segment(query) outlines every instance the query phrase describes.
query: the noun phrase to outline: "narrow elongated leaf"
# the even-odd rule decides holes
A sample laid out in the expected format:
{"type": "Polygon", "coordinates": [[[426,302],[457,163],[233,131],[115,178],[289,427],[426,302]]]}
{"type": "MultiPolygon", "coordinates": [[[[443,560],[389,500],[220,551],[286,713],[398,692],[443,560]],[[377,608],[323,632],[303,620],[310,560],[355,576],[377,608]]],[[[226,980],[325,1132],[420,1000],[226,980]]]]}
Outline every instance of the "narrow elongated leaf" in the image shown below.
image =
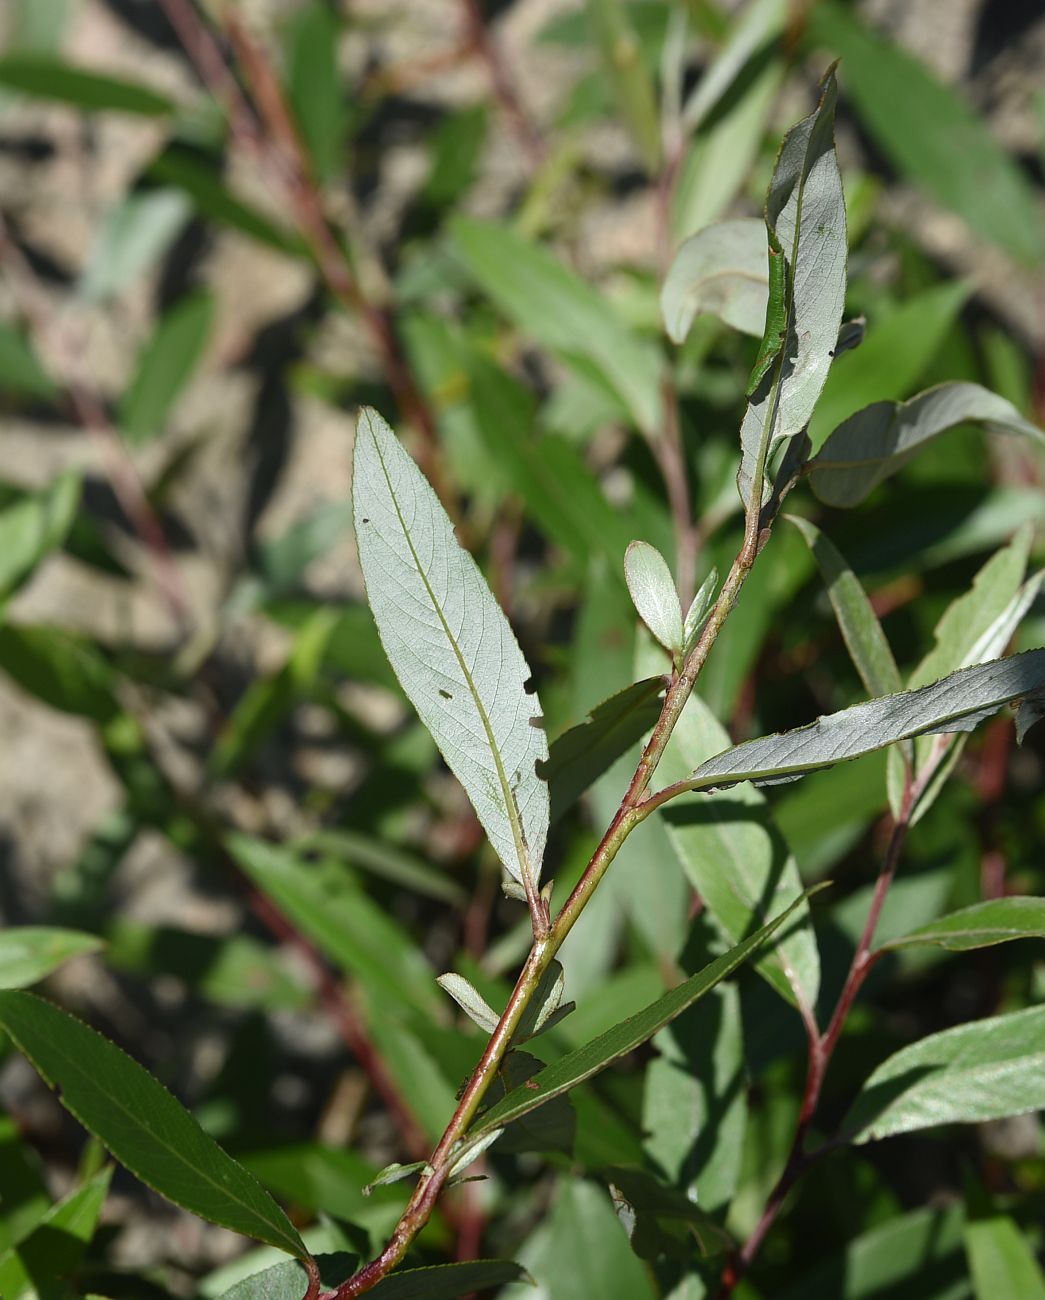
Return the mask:
{"type": "Polygon", "coordinates": [[[809,546],[819,566],[838,625],[855,668],[871,696],[894,694],[902,690],[901,678],[891,650],[872,607],[857,577],[833,543],[810,521],[794,516],[785,516],[798,530],[809,546]]]}
{"type": "MultiPolygon", "coordinates": [[[[221,1294],[219,1300],[300,1300],[307,1290],[308,1278],[304,1268],[296,1259],[279,1263],[243,1279],[221,1294]]],[[[358,1263],[356,1257],[346,1253],[315,1256],[323,1286],[332,1290],[351,1276],[358,1263]]]]}
{"type": "Polygon", "coordinates": [[[1023,418],[1013,405],[977,384],[962,382],[941,384],[905,402],[877,402],[851,416],[832,433],[807,469],[812,490],[826,504],[838,507],[858,506],[878,484],[901,468],[927,441],[962,423],[981,424],[989,430],[1020,435],[1045,443],[1045,433],[1023,418]]]}
{"type": "Polygon", "coordinates": [[[61,1103],[135,1175],[166,1198],[200,1216],[303,1258],[308,1254],[298,1232],[253,1175],[221,1149],[162,1084],[124,1052],[81,1021],[35,995],[19,991],[0,991],[0,1024],[51,1087],[58,1089],[61,1103]]]}
{"type": "Polygon", "coordinates": [[[659,642],[672,654],[681,650],[683,641],[683,617],[677,590],[669,568],[664,558],[656,548],[642,541],[634,541],[629,544],[625,557],[625,571],[627,583],[634,605],[643,621],[659,642]]]}
{"type": "Polygon", "coordinates": [[[1045,1007],[1034,1008],[976,1021],[929,1036],[894,1054],[871,1074],[858,1095],[846,1123],[846,1129],[858,1143],[947,1123],[976,1123],[1045,1108],[1045,1007]]]}
{"type": "Polygon", "coordinates": [[[472,801],[477,814],[509,876],[522,886],[535,888],[540,875],[549,818],[549,790],[535,766],[549,757],[539,701],[524,688],[531,674],[510,627],[472,558],[457,543],[451,524],[431,488],[383,419],[369,408],[360,414],[354,456],[353,501],[359,554],[371,606],[387,654],[406,693],[472,801]]]}
{"type": "Polygon", "coordinates": [[[336,177],[346,118],[342,101],[342,87],[337,64],[337,54],[340,25],[337,17],[324,3],[310,3],[297,11],[291,19],[288,32],[288,96],[300,131],[318,179],[325,184],[336,177]]]}
{"type": "Polygon", "coordinates": [[[148,87],[119,78],[103,75],[42,53],[18,52],[8,54],[0,60],[0,85],[27,95],[69,104],[84,110],[111,110],[146,116],[159,116],[172,112],[175,106],[169,99],[148,87]]]}
{"type": "Polygon", "coordinates": [[[107,214],[91,249],[80,283],[80,292],[88,302],[100,302],[126,289],[133,279],[154,264],[165,253],[188,219],[192,208],[186,196],[174,188],[153,190],[130,195],[107,214]]]}
{"type": "Polygon", "coordinates": [[[761,338],[765,322],[769,291],[765,225],[756,218],[740,218],[715,223],[699,231],[684,242],[676,253],[661,290],[661,311],[668,337],[678,345],[685,341],[694,319],[704,313],[715,315],[736,329],[761,338]]]}
{"type": "Polygon", "coordinates": [[[749,60],[772,41],[782,29],[788,16],[785,0],[755,0],[739,12],[715,60],[696,84],[683,109],[683,121],[687,130],[696,130],[714,107],[736,83],[742,70],[749,60]]]}
{"type": "Polygon", "coordinates": [[[51,1201],[37,1154],[23,1142],[19,1126],[6,1115],[0,1115],[0,1257],[11,1246],[22,1240],[40,1223],[51,1207],[51,1201]]]}
{"type": "Polygon", "coordinates": [[[964,669],[936,683],[915,690],[878,698],[820,718],[807,726],[745,742],[704,762],[687,781],[689,789],[720,788],[743,780],[763,784],[795,779],[805,774],[915,736],[968,730],[1010,702],[1045,691],[1045,648],[964,669]]]}
{"type": "Polygon", "coordinates": [[[8,322],[0,322],[0,388],[6,392],[45,400],[55,398],[59,389],[41,363],[30,341],[23,332],[8,322]]]}
{"type": "Polygon", "coordinates": [[[454,1300],[473,1292],[504,1285],[525,1277],[525,1270],[519,1264],[506,1260],[476,1260],[469,1262],[409,1269],[391,1275],[383,1279],[367,1293],[379,1300],[454,1300]]]}
{"type": "Polygon", "coordinates": [[[475,1135],[510,1123],[579,1085],[646,1041],[743,964],[772,934],[797,907],[796,903],[728,952],[639,1012],[544,1069],[525,1085],[512,1091],[483,1115],[473,1131],[475,1135]]]}
{"type": "Polygon", "coordinates": [[[111,1179],[112,1166],[102,1170],[81,1187],[70,1193],[46,1212],[32,1232],[0,1255],[0,1294],[7,1300],[37,1300],[66,1293],[66,1288],[59,1285],[74,1275],[95,1232],[111,1179]]]}
{"type": "Polygon", "coordinates": [[[96,936],[76,931],[47,927],[10,927],[0,931],[0,988],[12,988],[23,987],[39,981],[73,957],[100,949],[103,942],[96,936]]]}
{"type": "Polygon", "coordinates": [[[644,679],[626,688],[593,709],[587,720],[566,731],[550,744],[548,761],[538,769],[549,785],[551,803],[550,824],[554,825],[595,781],[654,726],[660,711],[659,697],[664,688],[666,678],[657,676],[644,679]]]}
{"type": "Polygon", "coordinates": [[[1032,186],[1016,164],[992,138],[987,127],[953,90],[939,82],[917,58],[893,41],[868,29],[855,15],[836,4],[815,4],[809,15],[811,37],[845,60],[846,90],[873,140],[904,174],[947,207],[958,213],[976,232],[1031,266],[1037,263],[1043,252],[1040,215],[1032,186]]]}
{"type": "Polygon", "coordinates": [[[749,402],[741,430],[742,462],[739,483],[745,505],[755,483],[760,497],[767,458],[773,446],[800,433],[808,423],[827,377],[841,326],[846,286],[847,239],[844,198],[833,140],[834,115],[837,91],[833,69],[825,76],[817,109],[788,132],[777,159],[766,202],[766,222],[770,255],[770,309],[767,332],[749,391],[749,402]],[[783,261],[783,329],[774,339],[774,262],[783,261]]]}
{"type": "Polygon", "coordinates": [[[995,1300],[1002,1295],[1011,1300],[1045,1300],[1045,1277],[1032,1249],[1015,1221],[1003,1214],[967,1222],[965,1230],[965,1246],[977,1300],[995,1300]]]}
{"type": "Polygon", "coordinates": [[[200,293],[188,296],[179,302],[164,315],[139,357],[135,374],[120,403],[119,424],[126,436],[136,443],[144,442],[163,432],[169,413],[191,377],[203,353],[214,315],[214,302],[212,296],[200,293]]]}
{"type": "Polygon", "coordinates": [[[29,694],[60,711],[89,718],[100,723],[110,722],[120,710],[115,694],[116,680],[113,668],[94,644],[59,628],[6,624],[0,625],[0,669],[29,694]]]}
{"type": "Polygon", "coordinates": [[[660,358],[651,343],[635,335],[597,291],[569,270],[549,252],[504,227],[459,216],[450,224],[454,245],[474,278],[501,310],[532,338],[561,355],[569,363],[595,368],[607,389],[617,398],[639,427],[650,432],[658,429],[660,405],[660,358]]]}
{"type": "Polygon", "coordinates": [[[906,935],[892,940],[882,947],[890,949],[921,945],[934,945],[953,951],[962,951],[989,946],[1022,938],[1045,939],[1045,899],[1031,896],[1010,896],[974,904],[924,925],[906,935]]]}
{"type": "Polygon", "coordinates": [[[43,490],[28,495],[0,512],[0,601],[10,595],[22,581],[32,574],[42,559],[63,543],[74,520],[80,499],[81,481],[78,473],[66,472],[58,476],[43,490]]]}

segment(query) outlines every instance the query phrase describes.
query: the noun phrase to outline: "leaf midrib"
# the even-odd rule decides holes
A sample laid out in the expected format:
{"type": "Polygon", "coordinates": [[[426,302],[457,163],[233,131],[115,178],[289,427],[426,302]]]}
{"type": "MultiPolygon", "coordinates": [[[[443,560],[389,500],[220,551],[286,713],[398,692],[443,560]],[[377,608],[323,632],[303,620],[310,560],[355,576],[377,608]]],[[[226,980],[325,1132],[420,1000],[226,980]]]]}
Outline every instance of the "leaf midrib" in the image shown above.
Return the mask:
{"type": "Polygon", "coordinates": [[[518,858],[521,883],[535,885],[524,835],[515,801],[507,777],[490,720],[473,678],[422,565],[401,510],[378,440],[370,429],[370,435],[404,537],[407,543],[417,571],[459,665],[480,717],[494,763],[518,858]]]}

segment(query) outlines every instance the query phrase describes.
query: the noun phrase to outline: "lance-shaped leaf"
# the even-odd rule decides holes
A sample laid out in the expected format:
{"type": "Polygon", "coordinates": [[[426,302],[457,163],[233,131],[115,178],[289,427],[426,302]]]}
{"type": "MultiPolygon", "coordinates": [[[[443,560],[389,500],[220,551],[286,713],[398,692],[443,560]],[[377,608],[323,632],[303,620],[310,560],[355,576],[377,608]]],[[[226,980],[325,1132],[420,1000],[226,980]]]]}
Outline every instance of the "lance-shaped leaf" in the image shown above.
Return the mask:
{"type": "Polygon", "coordinates": [[[744,780],[763,785],[796,779],[808,773],[919,735],[969,730],[1008,703],[1045,692],[1045,648],[967,668],[926,687],[878,698],[821,718],[804,727],[751,740],[719,754],[699,766],[681,786],[687,789],[722,788],[744,780]]]}
{"type": "Polygon", "coordinates": [[[58,1092],[62,1104],[140,1180],[176,1204],[205,1219],[267,1243],[302,1259],[308,1252],[295,1228],[253,1175],[218,1146],[163,1085],[123,1051],[87,1025],[42,998],[20,991],[0,991],[0,1024],[41,1075],[58,1092]]]}
{"type": "Polygon", "coordinates": [[[30,576],[44,557],[62,544],[72,525],[79,503],[81,486],[79,473],[67,472],[60,475],[43,490],[27,495],[0,512],[0,600],[6,599],[24,579],[30,576]]]}
{"type": "Polygon", "coordinates": [[[901,468],[927,441],[952,428],[965,423],[982,424],[987,430],[1020,435],[1045,443],[1045,432],[1023,418],[1011,403],[975,383],[955,382],[934,387],[905,402],[877,402],[856,413],[834,430],[808,468],[810,486],[819,499],[835,507],[850,507],[860,504],[877,485],[901,468]]]}
{"type": "Polygon", "coordinates": [[[1034,1008],[976,1021],[929,1036],[894,1054],[870,1075],[857,1097],[844,1128],[859,1143],[947,1123],[977,1123],[1045,1108],[1045,1007],[1034,1008]]]}
{"type": "Polygon", "coordinates": [[[637,611],[645,624],[665,649],[674,654],[680,651],[683,643],[683,617],[677,589],[666,561],[656,548],[644,541],[632,541],[628,547],[625,556],[625,572],[628,588],[637,611]]]}
{"type": "Polygon", "coordinates": [[[590,786],[654,726],[660,711],[659,697],[665,686],[665,678],[657,675],[635,683],[605,701],[592,710],[587,720],[569,729],[551,743],[548,760],[537,769],[549,784],[551,805],[550,824],[554,825],[590,786]]]}
{"type": "Polygon", "coordinates": [[[688,655],[695,645],[711,610],[718,581],[717,569],[713,568],[696,593],[685,616],[683,634],[683,654],[688,655]]]}
{"type": "Polygon", "coordinates": [[[784,517],[796,527],[809,546],[820,569],[837,622],[852,661],[870,695],[876,696],[896,693],[902,691],[902,682],[892,652],[868,598],[855,574],[832,542],[814,525],[806,519],[788,515],[784,517]]]}
{"type": "Polygon", "coordinates": [[[738,485],[746,506],[756,482],[761,500],[762,482],[771,447],[796,435],[806,427],[826,380],[839,335],[846,288],[847,237],[844,199],[833,139],[837,86],[832,68],[822,83],[819,103],[814,112],[789,131],[781,148],[768,191],[766,209],[769,252],[769,303],[767,329],[749,390],[749,402],[741,430],[742,462],[738,485]]]}
{"type": "Polygon", "coordinates": [[[60,1285],[77,1272],[87,1248],[94,1235],[112,1176],[112,1167],[108,1166],[47,1210],[32,1230],[0,1254],[0,1295],[7,1300],[43,1300],[47,1297],[71,1294],[67,1286],[60,1285]]]}
{"type": "Polygon", "coordinates": [[[376,1188],[394,1184],[409,1178],[428,1167],[426,1161],[415,1161],[408,1163],[393,1162],[386,1166],[368,1183],[362,1189],[362,1194],[369,1197],[376,1188]]]}
{"type": "Polygon", "coordinates": [[[531,673],[510,627],[473,559],[456,541],[452,525],[432,489],[381,416],[367,408],[359,416],[354,459],[353,490],[356,537],[367,593],[383,644],[401,685],[472,801],[479,818],[509,876],[528,892],[537,889],[549,821],[549,791],[536,766],[549,758],[539,701],[525,689],[531,673]]]}
{"type": "Polygon", "coordinates": [[[962,951],[990,946],[1022,938],[1045,939],[1045,899],[1031,896],[1010,896],[974,904],[924,925],[908,934],[892,940],[882,947],[889,949],[929,945],[942,947],[951,951],[962,951]]]}
{"type": "MultiPolygon", "coordinates": [[[[520,1265],[503,1260],[478,1260],[462,1264],[440,1265],[404,1270],[385,1278],[370,1289],[369,1294],[381,1300],[455,1300],[474,1291],[505,1284],[526,1275],[520,1265]]],[[[302,1267],[293,1260],[272,1266],[239,1282],[221,1296],[219,1300],[300,1300],[307,1286],[307,1277],[302,1267]]],[[[345,1253],[316,1256],[323,1285],[331,1291],[351,1276],[357,1263],[354,1257],[345,1253]]]]}
{"type": "Polygon", "coordinates": [[[103,946],[102,941],[96,936],[77,931],[48,927],[27,927],[0,929],[0,988],[22,987],[39,981],[75,956],[96,951],[103,946]]]}
{"type": "Polygon", "coordinates": [[[641,1045],[744,963],[772,934],[808,895],[804,895],[789,908],[742,942],[636,1014],[623,1021],[541,1071],[521,1087],[515,1088],[484,1114],[473,1131],[475,1135],[507,1125],[588,1080],[614,1061],[641,1045]]]}
{"type": "Polygon", "coordinates": [[[760,337],[764,328],[769,293],[765,225],[756,218],[740,218],[712,224],[685,240],[676,253],[663,285],[660,300],[662,316],[668,336],[676,345],[684,342],[696,317],[705,313],[715,315],[735,329],[760,337]]]}

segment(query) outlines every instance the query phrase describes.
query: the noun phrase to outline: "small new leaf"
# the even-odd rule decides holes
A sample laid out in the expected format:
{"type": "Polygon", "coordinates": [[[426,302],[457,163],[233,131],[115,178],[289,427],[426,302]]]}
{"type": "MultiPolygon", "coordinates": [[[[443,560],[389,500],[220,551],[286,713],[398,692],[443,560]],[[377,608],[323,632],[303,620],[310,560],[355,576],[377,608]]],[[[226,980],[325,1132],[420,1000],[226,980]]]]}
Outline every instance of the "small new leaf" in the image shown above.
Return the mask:
{"type": "Polygon", "coordinates": [[[713,568],[710,573],[698,590],[686,614],[683,629],[683,655],[687,656],[696,643],[710,614],[718,581],[717,569],[713,568]]]}
{"type": "Polygon", "coordinates": [[[454,973],[447,973],[437,977],[437,982],[458,1004],[479,1028],[491,1035],[496,1028],[499,1020],[497,1013],[493,1010],[475,987],[464,977],[454,973]]]}
{"type": "Polygon", "coordinates": [[[422,1171],[427,1167],[425,1161],[416,1161],[404,1164],[397,1162],[392,1162],[381,1170],[362,1190],[364,1196],[370,1196],[376,1188],[392,1184],[406,1179],[422,1171]]]}
{"type": "Polygon", "coordinates": [[[625,576],[632,600],[641,618],[655,638],[673,655],[680,654],[683,644],[683,618],[677,590],[667,563],[656,548],[644,541],[634,541],[628,546],[625,556],[625,576]]]}

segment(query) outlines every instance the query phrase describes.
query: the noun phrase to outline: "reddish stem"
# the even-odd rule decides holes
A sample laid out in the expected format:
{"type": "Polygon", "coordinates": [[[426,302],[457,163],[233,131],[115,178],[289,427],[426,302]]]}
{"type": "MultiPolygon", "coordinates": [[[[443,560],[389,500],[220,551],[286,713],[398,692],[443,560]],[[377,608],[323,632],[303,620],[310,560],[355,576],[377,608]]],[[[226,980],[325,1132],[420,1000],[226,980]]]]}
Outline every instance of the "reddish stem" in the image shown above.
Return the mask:
{"type": "Polygon", "coordinates": [[[492,90],[533,166],[539,166],[544,160],[547,151],[540,134],[521,102],[508,67],[486,23],[480,0],[463,0],[468,45],[484,62],[487,68],[492,90]]]}

